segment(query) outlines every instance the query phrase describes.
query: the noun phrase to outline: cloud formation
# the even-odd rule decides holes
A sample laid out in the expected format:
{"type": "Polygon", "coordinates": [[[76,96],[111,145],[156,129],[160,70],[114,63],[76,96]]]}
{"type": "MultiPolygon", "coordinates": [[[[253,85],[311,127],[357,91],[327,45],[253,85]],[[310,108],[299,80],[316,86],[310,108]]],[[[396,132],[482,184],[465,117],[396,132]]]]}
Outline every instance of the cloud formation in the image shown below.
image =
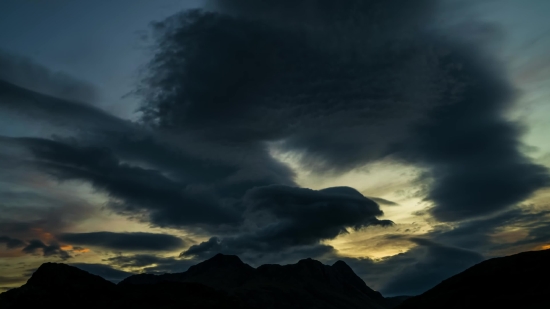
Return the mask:
{"type": "Polygon", "coordinates": [[[394,223],[387,220],[380,220],[376,218],[383,214],[378,205],[355,190],[348,187],[339,187],[329,188],[317,191],[301,188],[274,185],[265,187],[259,187],[249,190],[243,200],[245,211],[244,231],[233,237],[218,238],[214,237],[207,241],[191,247],[180,255],[184,256],[205,258],[220,252],[228,254],[249,255],[249,258],[256,258],[267,253],[284,251],[303,250],[307,247],[325,249],[319,244],[324,240],[333,239],[342,233],[348,233],[348,229],[357,230],[373,225],[388,226],[394,223]]]}
{"type": "Polygon", "coordinates": [[[99,94],[97,90],[93,85],[77,79],[61,72],[54,72],[45,67],[38,64],[27,58],[0,50],[0,79],[30,90],[68,100],[84,103],[95,103],[99,98],[99,94]]]}
{"type": "Polygon", "coordinates": [[[113,197],[118,199],[121,203],[113,203],[112,207],[123,213],[142,213],[148,211],[146,215],[152,222],[161,226],[174,226],[233,223],[238,220],[238,214],[231,210],[225,208],[213,197],[204,194],[199,190],[186,190],[186,184],[173,179],[156,170],[144,168],[123,163],[108,149],[96,147],[75,146],[59,141],[35,138],[23,138],[15,139],[5,138],[5,142],[15,146],[24,147],[31,151],[34,158],[30,160],[29,164],[34,163],[36,167],[60,180],[86,180],[99,189],[104,190],[113,197]]]}
{"type": "Polygon", "coordinates": [[[28,242],[29,243],[21,250],[25,253],[30,254],[34,254],[41,251],[44,257],[49,257],[56,256],[64,260],[71,258],[70,254],[62,249],[56,242],[54,242],[48,245],[40,240],[35,239],[28,242]]]}
{"type": "Polygon", "coordinates": [[[430,184],[426,198],[433,203],[432,214],[439,221],[459,221],[494,213],[514,205],[550,183],[547,169],[530,161],[520,150],[521,126],[505,118],[505,113],[514,101],[516,94],[505,73],[498,69],[500,64],[482,49],[472,48],[462,36],[453,41],[452,34],[437,28],[435,1],[347,1],[337,4],[327,1],[261,2],[229,0],[211,2],[215,12],[192,11],[177,15],[157,24],[158,48],[140,92],[145,98],[144,112],[150,121],[170,130],[192,132],[203,139],[250,148],[270,142],[280,149],[298,155],[304,167],[320,173],[347,171],[375,160],[388,159],[424,167],[430,184]]]}
{"type": "Polygon", "coordinates": [[[172,235],[162,234],[156,234],[139,232],[131,233],[96,232],[95,232],[89,233],[65,233],[57,236],[57,239],[66,243],[80,245],[100,247],[117,251],[168,251],[180,249],[185,246],[185,242],[180,238],[172,235]]]}
{"type": "Polygon", "coordinates": [[[0,244],[5,244],[5,246],[9,249],[13,249],[26,246],[25,245],[25,242],[21,240],[5,236],[0,236],[0,244]]]}

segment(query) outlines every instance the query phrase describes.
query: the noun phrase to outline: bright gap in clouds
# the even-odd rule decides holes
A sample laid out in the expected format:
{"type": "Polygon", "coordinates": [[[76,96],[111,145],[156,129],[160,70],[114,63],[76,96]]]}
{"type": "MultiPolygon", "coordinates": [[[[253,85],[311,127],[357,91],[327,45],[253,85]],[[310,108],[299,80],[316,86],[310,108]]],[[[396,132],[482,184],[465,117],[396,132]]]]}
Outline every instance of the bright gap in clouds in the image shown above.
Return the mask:
{"type": "Polygon", "coordinates": [[[396,241],[389,241],[383,238],[386,234],[405,235],[423,235],[431,230],[430,222],[427,222],[425,217],[418,214],[430,203],[424,201],[424,191],[428,181],[419,181],[419,176],[423,173],[423,169],[391,162],[376,162],[340,175],[321,175],[311,171],[301,165],[302,160],[299,153],[286,152],[277,147],[277,143],[269,144],[270,154],[279,161],[291,167],[296,174],[296,183],[302,187],[320,190],[325,188],[345,186],[354,188],[367,197],[373,198],[381,207],[385,214],[381,218],[394,221],[396,225],[389,227],[371,227],[357,231],[350,230],[334,239],[325,241],[323,243],[334,247],[341,255],[355,258],[364,257],[379,259],[405,252],[415,245],[406,240],[396,241]],[[382,202],[375,200],[381,198],[382,202]]]}

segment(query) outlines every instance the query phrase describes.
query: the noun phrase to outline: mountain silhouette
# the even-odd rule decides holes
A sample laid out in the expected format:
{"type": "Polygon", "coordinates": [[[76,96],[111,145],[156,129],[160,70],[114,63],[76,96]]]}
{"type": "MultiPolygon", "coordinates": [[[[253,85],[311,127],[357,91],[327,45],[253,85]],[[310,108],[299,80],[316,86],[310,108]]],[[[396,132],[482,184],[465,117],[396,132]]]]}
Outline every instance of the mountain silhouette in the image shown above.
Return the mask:
{"type": "Polygon", "coordinates": [[[22,287],[10,290],[0,295],[0,308],[29,308],[37,306],[51,306],[57,308],[238,308],[246,309],[259,308],[340,308],[385,309],[390,308],[381,294],[369,288],[352,270],[348,265],[340,261],[331,266],[312,259],[306,259],[292,265],[264,265],[254,268],[244,263],[236,256],[218,254],[212,258],[189,268],[187,272],[172,274],[156,275],[144,274],[131,276],[116,285],[98,276],[93,275],[77,268],[63,264],[47,263],[42,265],[22,287]]]}
{"type": "Polygon", "coordinates": [[[246,309],[253,308],[239,300],[213,288],[197,283],[163,282],[152,285],[140,285],[118,286],[100,277],[71,266],[63,264],[44,263],[22,287],[10,290],[0,295],[0,308],[27,308],[46,307],[63,309],[64,308],[127,308],[147,309],[154,308],[199,308],[203,309],[212,308],[227,308],[246,309]]]}
{"type": "Polygon", "coordinates": [[[331,266],[325,265],[318,261],[310,259],[301,260],[296,264],[282,266],[278,265],[262,265],[256,269],[244,263],[236,256],[218,254],[212,258],[189,268],[186,272],[175,274],[156,275],[144,274],[132,276],[120,282],[119,286],[140,285],[153,285],[162,282],[195,282],[224,291],[241,299],[254,308],[378,308],[382,309],[388,307],[384,298],[381,294],[369,288],[351,269],[345,262],[340,261],[331,266]]]}
{"type": "Polygon", "coordinates": [[[238,309],[273,308],[291,308],[390,309],[395,307],[399,309],[468,308],[550,308],[550,263],[550,250],[529,252],[488,260],[444,281],[420,296],[386,298],[366,285],[345,262],[339,261],[329,266],[315,260],[305,259],[290,265],[264,265],[254,268],[244,263],[236,256],[219,254],[210,259],[191,267],[186,272],[160,275],[143,274],[130,276],[117,285],[95,275],[65,264],[44,263],[22,287],[10,290],[0,295],[0,308],[32,308],[40,306],[49,306],[57,308],[153,308],[234,308],[238,309]]]}
{"type": "Polygon", "coordinates": [[[506,257],[491,259],[480,263],[442,282],[435,287],[421,295],[407,299],[397,308],[402,309],[426,309],[445,308],[449,309],[468,308],[516,308],[527,309],[550,308],[550,250],[526,252],[506,257]]]}

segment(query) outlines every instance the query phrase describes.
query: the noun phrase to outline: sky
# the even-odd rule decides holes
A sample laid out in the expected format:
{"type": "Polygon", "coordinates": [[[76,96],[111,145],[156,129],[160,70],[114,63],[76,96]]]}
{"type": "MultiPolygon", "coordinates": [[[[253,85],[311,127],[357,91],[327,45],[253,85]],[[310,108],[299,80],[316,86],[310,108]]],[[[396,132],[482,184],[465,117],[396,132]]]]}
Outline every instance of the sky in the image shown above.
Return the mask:
{"type": "Polygon", "coordinates": [[[21,286],[41,263],[51,261],[71,264],[116,282],[133,273],[179,272],[218,253],[234,254],[255,267],[267,263],[292,264],[303,258],[315,258],[327,264],[343,259],[371,287],[386,296],[415,295],[485,259],[524,251],[550,248],[550,122],[550,56],[550,24],[546,17],[550,3],[542,0],[395,0],[299,1],[207,0],[107,1],[90,0],[0,1],[0,290],[21,286]]]}

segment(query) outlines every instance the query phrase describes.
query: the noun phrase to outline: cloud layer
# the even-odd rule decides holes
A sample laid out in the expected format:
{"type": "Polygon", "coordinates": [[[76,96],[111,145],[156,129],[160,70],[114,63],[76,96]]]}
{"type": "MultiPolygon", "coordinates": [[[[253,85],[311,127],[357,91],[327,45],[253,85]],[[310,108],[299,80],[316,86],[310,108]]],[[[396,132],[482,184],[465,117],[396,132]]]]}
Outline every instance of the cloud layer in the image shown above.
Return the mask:
{"type": "Polygon", "coordinates": [[[168,251],[180,249],[185,246],[185,242],[180,238],[170,235],[162,234],[140,233],[142,232],[132,233],[95,232],[90,233],[67,233],[59,235],[57,238],[64,242],[79,245],[100,247],[117,251],[146,251],[150,250],[155,251],[168,251]]]}

